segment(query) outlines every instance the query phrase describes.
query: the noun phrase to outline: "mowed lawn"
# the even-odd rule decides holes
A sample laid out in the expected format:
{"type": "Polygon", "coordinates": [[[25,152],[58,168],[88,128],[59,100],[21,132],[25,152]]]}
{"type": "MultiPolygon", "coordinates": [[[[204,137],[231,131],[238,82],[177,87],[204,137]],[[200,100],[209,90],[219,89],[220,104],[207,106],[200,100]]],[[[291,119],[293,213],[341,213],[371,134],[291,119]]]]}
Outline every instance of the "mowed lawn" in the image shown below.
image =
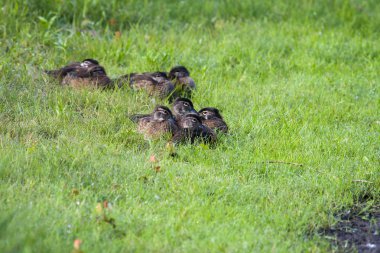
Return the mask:
{"type": "Polygon", "coordinates": [[[115,1],[9,1],[5,0],[0,13],[0,252],[71,252],[74,239],[81,239],[83,252],[324,252],[334,250],[319,230],[336,222],[333,214],[363,201],[370,207],[379,203],[380,179],[380,6],[376,1],[304,1],[288,4],[284,1],[223,1],[219,2],[187,1],[129,1],[128,5],[115,1]],[[146,142],[127,116],[136,113],[148,113],[158,104],[170,104],[132,91],[128,87],[112,90],[73,89],[60,86],[43,74],[42,69],[50,69],[87,58],[98,59],[111,77],[133,72],[167,70],[180,63],[188,68],[197,85],[193,99],[196,109],[208,106],[219,108],[230,128],[229,135],[220,135],[215,148],[204,144],[175,146],[176,157],[171,156],[165,140],[146,142]],[[102,210],[100,203],[106,200],[109,207],[102,210]],[[158,162],[149,161],[153,154],[158,162]]]}

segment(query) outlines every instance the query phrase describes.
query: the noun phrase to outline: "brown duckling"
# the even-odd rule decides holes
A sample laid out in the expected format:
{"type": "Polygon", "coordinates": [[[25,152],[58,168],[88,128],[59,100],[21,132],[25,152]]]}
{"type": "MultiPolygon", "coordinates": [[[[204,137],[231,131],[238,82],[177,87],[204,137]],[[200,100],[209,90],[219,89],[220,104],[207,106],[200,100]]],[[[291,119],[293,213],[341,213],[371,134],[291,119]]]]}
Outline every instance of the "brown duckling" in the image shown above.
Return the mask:
{"type": "Polygon", "coordinates": [[[204,142],[213,143],[216,141],[216,135],[214,131],[201,123],[201,119],[198,114],[190,113],[183,116],[181,121],[182,125],[180,129],[174,134],[172,141],[175,143],[190,141],[190,143],[194,143],[196,139],[204,142]]]}
{"type": "Polygon", "coordinates": [[[144,134],[145,138],[150,139],[155,139],[160,137],[168,133],[171,135],[178,131],[179,128],[175,119],[174,118],[172,113],[168,107],[164,106],[157,106],[151,114],[142,114],[132,115],[130,118],[132,121],[138,124],[138,132],[144,134]]]}
{"type": "Polygon", "coordinates": [[[81,62],[75,62],[56,70],[49,70],[44,72],[54,78],[58,79],[62,85],[68,85],[74,87],[84,87],[88,86],[105,88],[110,87],[112,82],[107,75],[104,67],[100,66],[98,61],[93,59],[86,59],[81,62]]]}
{"type": "Polygon", "coordinates": [[[165,97],[168,97],[171,101],[173,98],[173,97],[175,86],[171,80],[168,77],[166,72],[160,72],[156,71],[158,72],[150,72],[142,73],[151,77],[156,81],[158,82],[159,86],[165,87],[166,91],[165,97]]]}
{"type": "Polygon", "coordinates": [[[175,86],[176,94],[177,92],[176,96],[181,96],[179,95],[191,97],[192,92],[196,87],[194,80],[190,77],[190,72],[183,66],[176,66],[172,68],[168,74],[168,78],[174,82],[175,86]]]}
{"type": "Polygon", "coordinates": [[[129,86],[135,90],[146,90],[149,95],[158,97],[162,99],[166,98],[172,94],[174,90],[174,86],[165,76],[160,74],[162,72],[156,72],[152,73],[143,73],[141,74],[137,73],[133,73],[122,76],[113,81],[114,83],[120,87],[124,84],[128,82],[129,86]]]}
{"type": "Polygon", "coordinates": [[[209,107],[200,110],[198,113],[202,120],[202,124],[216,131],[221,131],[219,132],[227,133],[228,131],[228,127],[222,116],[217,108],[209,107]]]}
{"type": "Polygon", "coordinates": [[[169,79],[166,72],[162,72],[156,71],[158,72],[148,72],[142,73],[151,77],[155,80],[160,83],[169,83],[174,86],[174,85],[169,79]]]}
{"type": "Polygon", "coordinates": [[[55,78],[62,79],[67,75],[71,73],[76,71],[77,69],[84,68],[88,68],[89,66],[98,65],[99,65],[99,62],[97,60],[91,59],[86,59],[81,62],[77,62],[71,63],[59,69],[53,70],[46,70],[45,73],[55,78]]]}
{"type": "Polygon", "coordinates": [[[197,114],[197,112],[194,108],[193,104],[191,100],[186,98],[177,98],[173,103],[173,113],[177,120],[181,118],[183,116],[189,113],[193,113],[197,114]]]}

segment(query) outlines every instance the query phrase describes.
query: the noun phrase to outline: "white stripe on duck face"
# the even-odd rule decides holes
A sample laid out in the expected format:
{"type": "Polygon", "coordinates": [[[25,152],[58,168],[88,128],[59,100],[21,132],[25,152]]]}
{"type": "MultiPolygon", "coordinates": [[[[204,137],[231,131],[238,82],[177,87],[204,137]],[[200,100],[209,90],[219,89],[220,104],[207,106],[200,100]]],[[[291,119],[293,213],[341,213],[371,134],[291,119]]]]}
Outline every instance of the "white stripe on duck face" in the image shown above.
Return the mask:
{"type": "Polygon", "coordinates": [[[85,61],[81,63],[80,66],[83,67],[88,68],[89,66],[89,65],[93,64],[89,61],[85,61]]]}

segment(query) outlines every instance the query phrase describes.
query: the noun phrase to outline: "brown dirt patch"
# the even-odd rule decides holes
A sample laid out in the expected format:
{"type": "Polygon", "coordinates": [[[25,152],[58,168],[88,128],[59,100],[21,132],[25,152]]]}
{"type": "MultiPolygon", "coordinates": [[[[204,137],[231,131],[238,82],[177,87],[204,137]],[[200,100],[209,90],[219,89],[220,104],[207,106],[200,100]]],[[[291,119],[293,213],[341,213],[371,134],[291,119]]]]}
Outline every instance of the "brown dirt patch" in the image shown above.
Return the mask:
{"type": "Polygon", "coordinates": [[[326,238],[330,240],[333,246],[332,247],[339,252],[349,252],[372,253],[380,253],[380,206],[373,207],[368,210],[364,210],[357,207],[350,210],[345,211],[338,215],[336,217],[338,221],[335,225],[322,231],[326,238]]]}

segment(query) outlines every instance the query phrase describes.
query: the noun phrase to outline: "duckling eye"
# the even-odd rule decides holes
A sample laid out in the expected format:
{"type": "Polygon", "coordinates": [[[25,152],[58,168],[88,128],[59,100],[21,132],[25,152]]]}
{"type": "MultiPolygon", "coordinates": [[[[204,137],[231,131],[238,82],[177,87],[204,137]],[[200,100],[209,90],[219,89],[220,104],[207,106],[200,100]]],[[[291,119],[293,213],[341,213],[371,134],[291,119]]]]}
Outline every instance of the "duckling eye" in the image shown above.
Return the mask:
{"type": "Polygon", "coordinates": [[[189,107],[189,103],[185,102],[184,105],[185,107],[189,107]]]}
{"type": "Polygon", "coordinates": [[[195,123],[197,121],[195,119],[191,119],[191,121],[195,123]]]}
{"type": "Polygon", "coordinates": [[[203,111],[202,114],[207,115],[209,113],[207,111],[203,111]]]}

